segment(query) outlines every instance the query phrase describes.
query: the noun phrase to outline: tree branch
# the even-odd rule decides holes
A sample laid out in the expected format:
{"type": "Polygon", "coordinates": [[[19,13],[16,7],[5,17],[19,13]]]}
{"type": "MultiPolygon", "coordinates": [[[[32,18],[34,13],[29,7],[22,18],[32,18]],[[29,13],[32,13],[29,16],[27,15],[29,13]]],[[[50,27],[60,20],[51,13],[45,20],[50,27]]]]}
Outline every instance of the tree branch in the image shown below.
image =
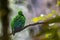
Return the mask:
{"type": "MultiPolygon", "coordinates": [[[[44,22],[39,22],[41,23],[37,22],[39,23],[28,24],[30,25],[24,26],[25,27],[20,30],[14,33],[20,32],[29,27],[32,26],[39,24],[44,24],[44,22]]],[[[12,33],[8,34],[10,35],[14,34],[12,33]]]]}

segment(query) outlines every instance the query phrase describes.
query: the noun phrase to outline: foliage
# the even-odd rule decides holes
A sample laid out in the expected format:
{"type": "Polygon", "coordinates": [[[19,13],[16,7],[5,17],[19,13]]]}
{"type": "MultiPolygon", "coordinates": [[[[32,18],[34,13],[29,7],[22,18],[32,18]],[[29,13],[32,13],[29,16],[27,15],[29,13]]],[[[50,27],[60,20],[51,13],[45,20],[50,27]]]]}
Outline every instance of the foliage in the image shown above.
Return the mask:
{"type": "Polygon", "coordinates": [[[37,34],[36,36],[41,36],[44,35],[45,38],[47,38],[48,40],[60,40],[60,36],[59,35],[60,34],[60,31],[59,31],[60,30],[60,26],[57,24],[60,23],[60,16],[56,16],[55,18],[53,18],[47,21],[45,21],[45,24],[42,25],[43,30],[40,31],[40,33],[37,34]],[[55,23],[54,25],[51,26],[48,25],[52,23],[55,23]],[[47,26],[45,27],[45,25],[47,26]],[[47,24],[47,25],[46,25],[47,24]],[[45,34],[45,35],[44,35],[45,34]]]}

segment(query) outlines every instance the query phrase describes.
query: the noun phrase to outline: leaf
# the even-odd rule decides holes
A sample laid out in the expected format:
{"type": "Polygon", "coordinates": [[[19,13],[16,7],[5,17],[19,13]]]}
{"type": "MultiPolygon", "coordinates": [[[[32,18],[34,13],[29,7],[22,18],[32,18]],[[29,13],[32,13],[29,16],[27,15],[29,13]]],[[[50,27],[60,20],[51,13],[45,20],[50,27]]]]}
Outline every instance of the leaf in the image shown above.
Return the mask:
{"type": "Polygon", "coordinates": [[[40,20],[36,17],[31,20],[36,23],[40,20]]]}
{"type": "Polygon", "coordinates": [[[49,24],[50,23],[60,23],[60,16],[56,16],[56,17],[51,19],[45,22],[49,24]]]}

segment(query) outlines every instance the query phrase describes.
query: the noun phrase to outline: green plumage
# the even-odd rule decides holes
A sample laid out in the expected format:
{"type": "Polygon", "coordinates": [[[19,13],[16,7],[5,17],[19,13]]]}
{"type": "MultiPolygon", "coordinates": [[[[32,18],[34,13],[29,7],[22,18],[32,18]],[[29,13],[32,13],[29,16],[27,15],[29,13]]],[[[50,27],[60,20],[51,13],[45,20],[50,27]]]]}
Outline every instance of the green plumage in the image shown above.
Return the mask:
{"type": "Polygon", "coordinates": [[[12,20],[11,25],[13,34],[16,34],[14,33],[18,32],[24,27],[25,23],[25,18],[23,14],[22,15],[22,11],[19,11],[17,16],[12,20]]]}

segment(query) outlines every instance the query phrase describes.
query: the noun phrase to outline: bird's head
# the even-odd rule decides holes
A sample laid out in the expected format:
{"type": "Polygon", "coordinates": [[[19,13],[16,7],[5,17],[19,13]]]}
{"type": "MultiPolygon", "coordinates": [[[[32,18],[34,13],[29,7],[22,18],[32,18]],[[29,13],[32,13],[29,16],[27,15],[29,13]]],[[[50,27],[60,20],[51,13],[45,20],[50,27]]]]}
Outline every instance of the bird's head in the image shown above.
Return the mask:
{"type": "Polygon", "coordinates": [[[19,11],[18,14],[19,15],[23,16],[23,12],[21,11],[19,11]]]}

